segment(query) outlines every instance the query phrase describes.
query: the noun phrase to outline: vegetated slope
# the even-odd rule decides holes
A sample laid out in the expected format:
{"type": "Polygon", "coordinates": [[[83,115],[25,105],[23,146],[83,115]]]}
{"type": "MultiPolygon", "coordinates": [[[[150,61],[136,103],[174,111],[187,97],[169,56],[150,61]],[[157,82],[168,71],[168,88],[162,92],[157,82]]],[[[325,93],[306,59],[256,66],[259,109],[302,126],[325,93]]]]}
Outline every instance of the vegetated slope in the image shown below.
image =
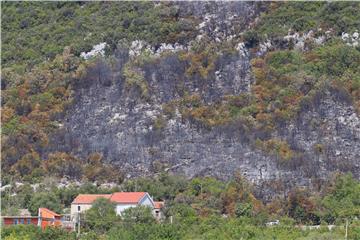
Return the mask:
{"type": "Polygon", "coordinates": [[[309,185],[325,178],[334,171],[352,172],[359,179],[360,129],[359,110],[360,68],[359,36],[357,32],[360,28],[359,3],[277,3],[265,4],[241,2],[223,3],[206,2],[202,3],[176,2],[172,3],[97,3],[52,5],[47,8],[40,4],[28,4],[35,14],[52,13],[44,26],[43,20],[22,26],[20,20],[30,13],[21,12],[22,3],[5,5],[4,12],[17,12],[11,17],[3,17],[5,37],[4,43],[12,46],[15,34],[26,37],[36,29],[40,30],[29,45],[24,45],[27,52],[43,46],[41,41],[58,46],[56,51],[43,48],[38,55],[26,58],[20,53],[3,55],[4,69],[3,145],[3,166],[22,176],[40,176],[52,173],[96,180],[105,174],[111,176],[120,170],[128,177],[170,171],[192,176],[209,174],[227,179],[237,170],[259,185],[267,184],[269,191],[284,189],[294,184],[309,185]],[[102,42],[107,42],[106,57],[97,57],[87,60],[78,57],[81,51],[89,51],[93,45],[102,42]],[[69,45],[63,55],[39,65],[47,53],[60,53],[62,48],[69,45]],[[72,23],[82,26],[67,30],[60,26],[73,26],[72,23]],[[21,24],[17,31],[10,32],[13,27],[21,24]]]}

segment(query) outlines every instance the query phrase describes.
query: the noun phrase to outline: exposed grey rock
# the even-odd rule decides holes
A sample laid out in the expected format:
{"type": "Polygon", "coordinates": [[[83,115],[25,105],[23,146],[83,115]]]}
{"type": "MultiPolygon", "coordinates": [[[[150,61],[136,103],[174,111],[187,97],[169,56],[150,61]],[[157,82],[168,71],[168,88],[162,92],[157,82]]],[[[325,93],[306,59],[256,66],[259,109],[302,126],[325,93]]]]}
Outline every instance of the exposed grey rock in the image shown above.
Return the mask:
{"type": "MultiPolygon", "coordinates": [[[[197,75],[191,76],[185,75],[187,63],[175,53],[159,58],[154,62],[145,64],[141,69],[149,89],[149,98],[144,101],[136,88],[127,88],[125,79],[122,72],[124,64],[129,60],[129,50],[125,49],[119,50],[115,53],[116,63],[111,66],[101,59],[76,86],[74,103],[67,112],[62,128],[53,137],[51,150],[68,151],[83,158],[94,152],[102,153],[105,159],[123,170],[127,177],[150,175],[154,173],[154,163],[161,163],[166,171],[184,174],[189,177],[201,175],[210,175],[225,179],[231,177],[235,171],[239,171],[250,180],[261,187],[262,194],[267,195],[273,191],[285,191],[295,184],[299,186],[309,186],[317,179],[323,179],[335,171],[351,172],[360,179],[360,120],[349,100],[329,87],[315,97],[314,104],[303,107],[296,119],[289,122],[280,122],[271,137],[286,140],[298,154],[295,158],[283,164],[278,157],[262,151],[254,146],[254,142],[261,133],[249,131],[241,121],[228,125],[215,127],[210,129],[183,118],[178,112],[160,129],[154,128],[154,122],[159,115],[163,114],[163,104],[180,98],[185,94],[200,94],[206,104],[215,102],[225,95],[234,95],[249,92],[253,80],[250,70],[250,56],[243,44],[238,43],[236,55],[222,54],[217,58],[214,70],[204,79],[197,75]]],[[[214,41],[238,34],[256,17],[255,7],[245,2],[217,3],[191,3],[179,2],[180,16],[194,15],[200,19],[198,29],[204,34],[211,37],[214,41]],[[239,21],[235,29],[235,21],[239,21]]],[[[266,51],[272,44],[266,41],[261,51],[266,51]]],[[[130,55],[135,56],[135,47],[134,43],[134,49],[130,49],[130,55]]],[[[165,45],[163,49],[175,49],[165,45]]]]}

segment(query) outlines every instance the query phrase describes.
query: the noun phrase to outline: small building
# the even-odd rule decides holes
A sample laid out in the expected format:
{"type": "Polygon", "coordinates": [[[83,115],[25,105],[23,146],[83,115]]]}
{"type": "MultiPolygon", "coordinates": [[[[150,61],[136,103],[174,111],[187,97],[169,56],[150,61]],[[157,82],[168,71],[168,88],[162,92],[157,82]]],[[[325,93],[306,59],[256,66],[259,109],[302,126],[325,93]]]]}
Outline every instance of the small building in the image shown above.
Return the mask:
{"type": "Polygon", "coordinates": [[[43,229],[49,226],[62,226],[62,216],[46,208],[39,208],[38,212],[38,216],[31,216],[29,212],[28,211],[20,210],[18,211],[20,212],[18,216],[2,216],[2,225],[6,226],[22,224],[28,225],[30,224],[34,225],[39,226],[43,229]]]}
{"type": "Polygon", "coordinates": [[[24,224],[28,225],[30,224],[34,225],[38,225],[38,217],[36,216],[31,216],[30,212],[26,209],[18,209],[18,214],[15,215],[17,216],[2,216],[2,220],[1,225],[4,226],[13,225],[24,224]]]}
{"type": "Polygon", "coordinates": [[[62,226],[62,222],[61,215],[54,212],[46,208],[39,208],[38,215],[39,222],[39,226],[43,229],[50,226],[55,226],[59,227],[62,226]]]}
{"type": "Polygon", "coordinates": [[[29,225],[38,225],[38,217],[36,216],[2,216],[1,219],[2,220],[1,223],[2,226],[6,226],[22,224],[29,225]]]}
{"type": "Polygon", "coordinates": [[[115,210],[117,215],[121,216],[122,212],[127,209],[132,207],[141,206],[139,205],[151,207],[154,217],[161,216],[160,210],[163,205],[163,202],[159,202],[155,203],[151,197],[147,192],[116,192],[112,194],[81,194],[77,196],[74,200],[71,205],[71,216],[73,221],[77,221],[79,214],[89,209],[92,205],[95,200],[99,198],[104,198],[108,199],[115,204],[115,210]]]}
{"type": "Polygon", "coordinates": [[[162,209],[164,207],[165,203],[162,201],[154,201],[154,206],[153,213],[154,217],[158,220],[162,220],[164,217],[162,209]]]}

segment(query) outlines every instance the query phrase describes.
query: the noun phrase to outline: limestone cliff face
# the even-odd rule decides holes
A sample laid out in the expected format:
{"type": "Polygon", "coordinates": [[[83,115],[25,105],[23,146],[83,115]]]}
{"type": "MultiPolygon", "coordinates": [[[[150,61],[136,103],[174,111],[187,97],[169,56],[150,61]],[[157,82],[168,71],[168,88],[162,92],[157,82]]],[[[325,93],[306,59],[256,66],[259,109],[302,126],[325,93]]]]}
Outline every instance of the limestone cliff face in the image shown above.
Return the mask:
{"type": "MultiPolygon", "coordinates": [[[[259,133],[248,129],[240,122],[236,122],[209,128],[185,118],[177,111],[158,128],[155,123],[160,115],[164,114],[164,105],[186,95],[197,94],[201,96],[205,104],[214,103],[226,95],[235,95],[250,91],[253,80],[250,67],[251,53],[240,44],[235,46],[232,54],[222,53],[217,56],[214,66],[205,78],[195,74],[190,76],[186,72],[188,64],[174,48],[166,54],[159,56],[153,61],[147,62],[136,70],[142,74],[149,94],[145,100],[138,87],[129,87],[124,72],[125,64],[131,60],[132,55],[127,48],[119,48],[114,54],[114,60],[111,65],[104,60],[99,59],[74,89],[74,103],[66,113],[63,126],[53,137],[52,150],[68,151],[79,156],[85,156],[94,152],[101,152],[107,160],[122,169],[127,177],[152,174],[160,170],[184,174],[190,177],[201,175],[211,175],[226,179],[232,176],[235,171],[239,171],[249,179],[259,185],[270,184],[274,189],[277,183],[281,183],[277,190],[293,185],[310,185],[313,181],[324,178],[334,171],[351,171],[358,179],[360,175],[360,120],[349,100],[330,86],[324,88],[322,92],[316,95],[314,103],[303,107],[298,115],[290,121],[280,123],[270,137],[286,140],[298,154],[291,161],[283,163],[275,156],[256,147],[255,142],[259,133]]],[[[180,18],[186,16],[193,15],[198,22],[198,42],[205,36],[219,42],[235,38],[245,29],[251,27],[259,12],[259,7],[245,2],[192,4],[181,2],[177,4],[180,18]]],[[[183,51],[188,51],[188,45],[182,45],[183,51]]]]}

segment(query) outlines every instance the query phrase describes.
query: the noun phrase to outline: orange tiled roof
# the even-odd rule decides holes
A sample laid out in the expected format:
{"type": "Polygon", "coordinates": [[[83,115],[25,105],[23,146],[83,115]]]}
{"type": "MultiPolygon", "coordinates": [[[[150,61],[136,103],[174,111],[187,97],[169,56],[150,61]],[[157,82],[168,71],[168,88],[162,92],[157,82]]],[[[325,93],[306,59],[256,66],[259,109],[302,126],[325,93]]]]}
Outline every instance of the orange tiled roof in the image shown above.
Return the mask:
{"type": "Polygon", "coordinates": [[[54,216],[60,217],[61,215],[54,212],[46,208],[39,208],[40,213],[41,212],[44,211],[49,213],[50,214],[54,216]]]}
{"type": "Polygon", "coordinates": [[[137,203],[148,193],[144,192],[116,192],[111,195],[110,201],[118,203],[137,203]]]}
{"type": "Polygon", "coordinates": [[[103,198],[110,199],[111,195],[112,194],[79,194],[74,200],[72,203],[75,204],[92,204],[95,200],[99,198],[103,198]]]}
{"type": "Polygon", "coordinates": [[[164,202],[162,201],[154,201],[154,207],[155,209],[159,209],[163,207],[164,206],[164,202]]]}

